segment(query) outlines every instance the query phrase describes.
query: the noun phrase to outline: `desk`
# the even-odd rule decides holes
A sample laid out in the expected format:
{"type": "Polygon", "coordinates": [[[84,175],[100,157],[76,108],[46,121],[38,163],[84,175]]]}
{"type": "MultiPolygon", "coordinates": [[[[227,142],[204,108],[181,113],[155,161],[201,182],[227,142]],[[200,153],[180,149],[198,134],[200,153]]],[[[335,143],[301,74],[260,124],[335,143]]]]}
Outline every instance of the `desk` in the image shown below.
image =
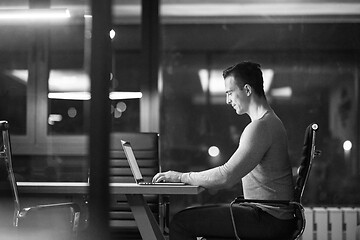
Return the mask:
{"type": "MultiPolygon", "coordinates": [[[[135,183],[110,183],[109,185],[111,194],[125,194],[133,214],[141,235],[143,239],[150,240],[157,240],[159,239],[164,240],[164,237],[154,216],[144,198],[143,194],[155,194],[178,195],[198,194],[204,190],[202,187],[186,185],[181,186],[159,185],[139,185],[135,183]]],[[[17,182],[19,192],[24,193],[57,194],[88,194],[88,183],[78,182],[17,182]]]]}

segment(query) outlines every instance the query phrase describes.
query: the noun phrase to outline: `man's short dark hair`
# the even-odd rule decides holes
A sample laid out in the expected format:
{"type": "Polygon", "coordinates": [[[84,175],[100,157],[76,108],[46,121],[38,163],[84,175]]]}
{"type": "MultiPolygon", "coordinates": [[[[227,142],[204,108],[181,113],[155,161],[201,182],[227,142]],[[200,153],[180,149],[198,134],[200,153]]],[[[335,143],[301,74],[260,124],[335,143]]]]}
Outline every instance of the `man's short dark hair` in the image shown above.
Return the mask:
{"type": "Polygon", "coordinates": [[[229,76],[233,76],[235,80],[238,87],[242,89],[243,88],[245,84],[249,84],[254,90],[257,95],[261,97],[265,97],[265,95],[263,87],[263,78],[260,64],[248,61],[243,61],[225,69],[223,72],[223,77],[224,79],[229,76]]]}

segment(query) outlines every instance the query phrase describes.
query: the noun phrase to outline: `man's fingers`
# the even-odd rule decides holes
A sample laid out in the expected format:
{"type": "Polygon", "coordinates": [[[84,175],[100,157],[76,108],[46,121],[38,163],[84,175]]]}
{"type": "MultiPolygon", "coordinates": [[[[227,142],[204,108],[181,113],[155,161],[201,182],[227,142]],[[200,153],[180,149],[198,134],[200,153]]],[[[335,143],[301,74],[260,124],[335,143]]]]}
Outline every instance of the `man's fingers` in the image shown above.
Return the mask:
{"type": "Polygon", "coordinates": [[[153,177],[152,182],[160,182],[164,180],[164,176],[163,173],[158,173],[153,177]]]}
{"type": "Polygon", "coordinates": [[[159,178],[159,173],[158,173],[153,177],[152,182],[157,182],[158,176],[159,178]]]}

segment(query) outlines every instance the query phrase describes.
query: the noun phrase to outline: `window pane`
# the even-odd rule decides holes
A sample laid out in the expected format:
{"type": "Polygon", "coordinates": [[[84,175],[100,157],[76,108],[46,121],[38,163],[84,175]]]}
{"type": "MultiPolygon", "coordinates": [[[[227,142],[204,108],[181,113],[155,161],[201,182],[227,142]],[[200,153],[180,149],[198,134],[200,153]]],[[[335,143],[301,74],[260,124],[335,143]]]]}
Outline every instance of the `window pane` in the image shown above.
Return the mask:
{"type": "Polygon", "coordinates": [[[87,121],[85,121],[87,114],[90,96],[90,80],[88,75],[85,70],[84,53],[84,47],[85,43],[84,36],[85,33],[84,24],[53,26],[50,32],[50,60],[51,65],[48,82],[48,87],[49,91],[48,98],[48,135],[57,135],[61,134],[70,135],[85,134],[87,121]]]}
{"type": "MultiPolygon", "coordinates": [[[[114,77],[111,82],[113,91],[119,93],[119,95],[117,99],[112,100],[111,110],[112,132],[140,132],[140,100],[141,92],[140,87],[141,75],[139,70],[140,66],[137,62],[140,56],[139,52],[127,53],[119,50],[119,51],[114,52],[115,56],[113,63],[115,67],[114,73],[114,77]]],[[[119,33],[126,34],[127,31],[121,32],[119,33]]],[[[119,45],[118,47],[127,47],[119,45]]],[[[137,35],[139,32],[135,32],[137,35]]]]}
{"type": "Polygon", "coordinates": [[[112,39],[112,77],[110,91],[115,92],[114,97],[111,102],[111,132],[140,132],[140,103],[142,94],[140,82],[145,81],[142,72],[143,66],[141,48],[141,1],[121,1],[115,0],[113,7],[113,30],[115,35],[112,39]]]}
{"type": "MultiPolygon", "coordinates": [[[[90,63],[91,39],[91,20],[86,18],[84,23],[80,24],[57,26],[51,29],[51,66],[49,78],[48,123],[48,135],[70,135],[85,134],[88,122],[90,103],[90,79],[88,73],[88,67],[90,63]]],[[[129,131],[140,131],[140,101],[141,95],[140,86],[141,76],[140,72],[141,64],[138,63],[141,57],[140,10],[140,2],[136,1],[129,5],[121,3],[116,3],[113,8],[115,14],[114,19],[113,28],[111,32],[112,42],[112,75],[108,78],[110,88],[112,132],[129,131]]]]}
{"type": "Polygon", "coordinates": [[[0,57],[1,55],[0,64],[0,120],[7,120],[11,125],[11,133],[17,135],[26,135],[27,131],[26,127],[27,115],[27,99],[28,77],[27,65],[28,53],[28,43],[25,39],[30,39],[26,27],[14,25],[0,25],[0,57]]]}

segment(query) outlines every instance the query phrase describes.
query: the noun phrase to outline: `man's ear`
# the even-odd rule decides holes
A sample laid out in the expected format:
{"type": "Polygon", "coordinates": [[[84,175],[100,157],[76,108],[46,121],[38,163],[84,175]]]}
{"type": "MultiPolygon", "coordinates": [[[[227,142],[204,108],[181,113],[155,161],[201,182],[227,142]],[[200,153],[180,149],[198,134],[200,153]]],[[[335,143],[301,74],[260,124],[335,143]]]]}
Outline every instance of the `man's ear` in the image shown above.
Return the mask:
{"type": "Polygon", "coordinates": [[[244,87],[245,93],[246,91],[247,96],[250,96],[252,92],[252,88],[249,84],[245,84],[244,87]]]}

